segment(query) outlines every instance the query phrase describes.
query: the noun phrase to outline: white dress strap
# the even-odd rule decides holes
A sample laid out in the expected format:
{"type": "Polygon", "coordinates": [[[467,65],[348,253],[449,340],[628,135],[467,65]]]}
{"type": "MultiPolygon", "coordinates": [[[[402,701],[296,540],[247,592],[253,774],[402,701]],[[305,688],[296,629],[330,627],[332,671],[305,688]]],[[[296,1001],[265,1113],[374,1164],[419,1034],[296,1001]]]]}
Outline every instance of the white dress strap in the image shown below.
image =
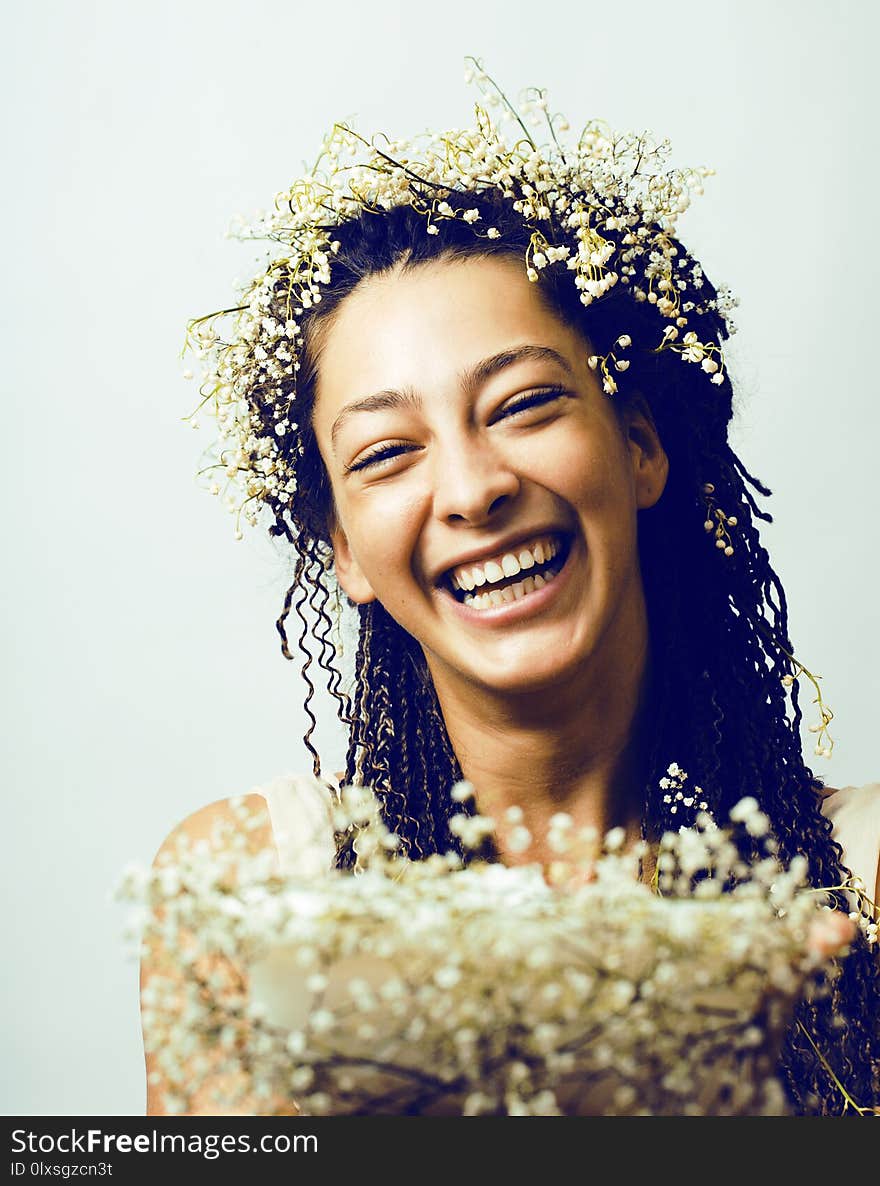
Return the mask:
{"type": "Polygon", "coordinates": [[[843,864],[852,874],[861,878],[869,898],[874,899],[880,865],[880,781],[859,786],[846,786],[827,795],[822,802],[822,811],[831,820],[833,837],[843,848],[843,864]]]}
{"type": "Polygon", "coordinates": [[[255,789],[266,801],[282,875],[308,878],[322,874],[332,868],[335,855],[335,845],[331,814],[332,801],[330,792],[326,786],[314,777],[303,775],[283,775],[255,789]]]}

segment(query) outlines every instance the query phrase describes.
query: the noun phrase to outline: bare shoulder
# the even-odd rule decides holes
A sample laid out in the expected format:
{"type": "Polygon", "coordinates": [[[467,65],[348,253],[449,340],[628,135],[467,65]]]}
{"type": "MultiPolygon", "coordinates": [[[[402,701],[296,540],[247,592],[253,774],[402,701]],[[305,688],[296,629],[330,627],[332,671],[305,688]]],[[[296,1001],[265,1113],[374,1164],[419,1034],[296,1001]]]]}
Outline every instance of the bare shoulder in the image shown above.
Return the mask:
{"type": "Polygon", "coordinates": [[[205,843],[212,848],[220,848],[232,834],[246,834],[249,852],[256,853],[272,843],[272,828],[265,798],[259,793],[252,792],[244,795],[218,799],[202,806],[187,816],[172,829],[159,848],[154,859],[154,867],[172,862],[179,854],[182,846],[205,843]]]}
{"type": "Polygon", "coordinates": [[[838,793],[838,788],[830,787],[819,782],[814,781],[812,784],[821,801],[833,795],[838,793]]]}
{"type": "MultiPolygon", "coordinates": [[[[246,851],[255,855],[270,845],[274,849],[272,828],[265,798],[258,792],[215,800],[191,813],[172,829],[158,850],[153,862],[154,869],[172,865],[179,859],[183,848],[207,844],[209,852],[229,846],[232,836],[247,836],[246,851]]],[[[176,1110],[166,1084],[161,1043],[151,1040],[149,1021],[151,987],[154,977],[160,978],[167,994],[169,984],[175,986],[183,1003],[183,987],[188,972],[179,964],[179,953],[187,946],[188,936],[181,933],[170,947],[160,931],[141,953],[140,990],[147,1088],[146,1115],[166,1115],[176,1110]]],[[[194,1095],[189,1114],[212,1115],[245,1114],[297,1114],[296,1104],[288,1099],[253,1099],[244,1094],[236,1106],[218,1106],[215,1091],[231,1099],[239,1079],[226,1072],[209,1075],[203,1073],[203,1085],[194,1095]]],[[[208,957],[200,957],[198,967],[205,976],[220,970],[225,961],[218,952],[208,957]]],[[[200,1056],[203,1067],[217,1060],[218,1052],[201,1044],[193,1052],[193,1057],[200,1056]]],[[[236,969],[236,974],[244,984],[244,970],[236,969]]]]}
{"type": "Polygon", "coordinates": [[[831,822],[834,838],[842,849],[844,866],[861,879],[876,904],[880,904],[880,781],[837,788],[819,787],[821,794],[820,807],[823,814],[831,822]]]}

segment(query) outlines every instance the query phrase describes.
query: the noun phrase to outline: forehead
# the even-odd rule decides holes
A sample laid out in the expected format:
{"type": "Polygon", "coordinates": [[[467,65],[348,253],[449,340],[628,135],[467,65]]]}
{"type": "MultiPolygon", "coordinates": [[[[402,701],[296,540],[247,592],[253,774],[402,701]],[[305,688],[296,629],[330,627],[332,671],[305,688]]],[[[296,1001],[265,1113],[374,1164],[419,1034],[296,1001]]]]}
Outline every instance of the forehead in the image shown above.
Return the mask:
{"type": "Polygon", "coordinates": [[[586,342],[544,303],[535,285],[527,280],[522,258],[494,257],[430,261],[407,270],[401,268],[363,280],[338,308],[322,338],[318,364],[316,403],[323,413],[344,400],[384,387],[446,385],[456,372],[482,358],[526,341],[555,347],[574,366],[586,356],[586,342]]]}

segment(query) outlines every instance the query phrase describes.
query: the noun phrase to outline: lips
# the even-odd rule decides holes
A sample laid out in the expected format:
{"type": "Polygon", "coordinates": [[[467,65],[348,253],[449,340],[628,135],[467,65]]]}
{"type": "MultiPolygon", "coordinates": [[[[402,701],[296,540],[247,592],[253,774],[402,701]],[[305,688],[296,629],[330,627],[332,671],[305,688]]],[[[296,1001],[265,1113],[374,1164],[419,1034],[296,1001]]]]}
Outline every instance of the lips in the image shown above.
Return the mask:
{"type": "Polygon", "coordinates": [[[453,590],[450,579],[439,586],[449,612],[469,629],[484,628],[491,631],[517,628],[534,620],[544,620],[544,615],[557,613],[560,605],[565,605],[565,590],[571,586],[572,574],[578,570],[571,560],[581,549],[581,541],[574,535],[560,536],[560,548],[550,561],[541,566],[536,565],[526,573],[522,571],[491,585],[487,584],[469,591],[463,589],[453,590]]]}
{"type": "Polygon", "coordinates": [[[504,600],[511,600],[540,587],[563,566],[570,548],[571,538],[561,533],[543,533],[522,540],[516,544],[485,558],[456,565],[445,572],[441,582],[458,600],[469,604],[474,602],[498,605],[504,600]]]}

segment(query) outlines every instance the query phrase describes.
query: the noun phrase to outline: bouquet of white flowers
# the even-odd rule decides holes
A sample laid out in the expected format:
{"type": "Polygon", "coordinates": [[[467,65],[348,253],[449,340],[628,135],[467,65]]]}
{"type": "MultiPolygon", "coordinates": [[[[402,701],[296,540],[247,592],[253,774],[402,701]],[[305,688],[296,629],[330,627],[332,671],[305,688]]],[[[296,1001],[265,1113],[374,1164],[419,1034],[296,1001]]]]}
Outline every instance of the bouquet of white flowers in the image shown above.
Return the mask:
{"type": "MultiPolygon", "coordinates": [[[[158,937],[185,971],[185,979],[154,977],[144,995],[144,1039],[160,1060],[172,1105],[185,1112],[204,1075],[257,1099],[289,1098],[306,1114],[512,1115],[637,1114],[714,1115],[785,1114],[785,1096],[774,1071],[780,1045],[797,1000],[833,975],[846,940],[822,897],[805,885],[806,860],[781,864],[755,800],[742,800],[723,831],[707,815],[661,840],[653,887],[639,880],[641,849],[624,851],[622,829],[599,837],[555,816],[547,842],[558,857],[550,866],[509,866],[447,854],[416,861],[400,856],[398,840],[385,829],[370,791],[349,786],[341,791],[334,824],[356,850],[357,866],[305,880],[277,876],[270,852],[250,858],[232,841],[181,851],[177,861],[146,872],[129,870],[118,892],[138,905],[133,931],[142,945],[158,937]],[[760,859],[744,861],[736,830],[765,847],[760,859]]],[[[492,828],[485,818],[464,812],[451,822],[460,837],[477,847],[492,828]]],[[[461,783],[454,794],[464,800],[472,789],[461,783]]]]}

